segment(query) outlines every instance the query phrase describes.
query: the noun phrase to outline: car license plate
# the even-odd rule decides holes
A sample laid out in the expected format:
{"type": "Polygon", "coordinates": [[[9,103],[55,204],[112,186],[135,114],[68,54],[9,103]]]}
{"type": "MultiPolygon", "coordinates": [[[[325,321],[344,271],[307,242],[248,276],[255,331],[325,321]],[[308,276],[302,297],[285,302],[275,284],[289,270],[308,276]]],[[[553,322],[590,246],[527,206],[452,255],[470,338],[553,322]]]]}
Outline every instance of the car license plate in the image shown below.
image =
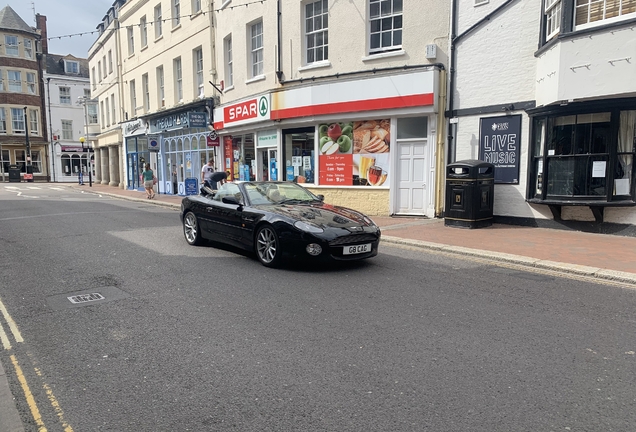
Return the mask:
{"type": "Polygon", "coordinates": [[[343,255],[348,255],[364,253],[372,251],[371,250],[371,244],[366,244],[362,245],[350,246],[345,246],[343,249],[343,255]]]}

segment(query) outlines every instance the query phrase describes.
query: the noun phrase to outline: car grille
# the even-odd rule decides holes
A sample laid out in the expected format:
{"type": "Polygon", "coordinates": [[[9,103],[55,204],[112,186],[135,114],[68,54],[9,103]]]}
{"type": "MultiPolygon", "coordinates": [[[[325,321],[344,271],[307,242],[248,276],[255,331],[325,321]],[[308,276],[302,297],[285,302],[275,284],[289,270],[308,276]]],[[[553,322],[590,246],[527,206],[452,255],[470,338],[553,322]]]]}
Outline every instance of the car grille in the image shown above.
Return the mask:
{"type": "Polygon", "coordinates": [[[338,246],[347,244],[347,245],[359,243],[370,242],[376,241],[378,238],[378,236],[374,234],[364,233],[358,234],[353,234],[345,236],[339,237],[329,242],[329,246],[338,246]]]}

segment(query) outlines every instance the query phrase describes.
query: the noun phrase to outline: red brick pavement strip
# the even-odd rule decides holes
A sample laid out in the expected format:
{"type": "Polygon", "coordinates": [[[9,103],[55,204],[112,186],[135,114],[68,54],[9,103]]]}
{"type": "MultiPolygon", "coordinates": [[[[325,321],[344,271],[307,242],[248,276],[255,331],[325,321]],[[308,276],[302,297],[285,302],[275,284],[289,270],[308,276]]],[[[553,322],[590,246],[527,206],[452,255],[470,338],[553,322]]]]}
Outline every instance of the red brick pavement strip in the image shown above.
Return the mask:
{"type": "MultiPolygon", "coordinates": [[[[383,231],[383,242],[433,250],[439,250],[449,253],[474,256],[500,261],[611,280],[616,280],[636,284],[636,238],[610,235],[594,234],[573,231],[494,224],[490,227],[477,229],[466,229],[444,226],[443,219],[429,219],[425,218],[377,216],[372,218],[383,231]]],[[[182,197],[170,195],[157,194],[153,200],[147,200],[144,192],[134,191],[98,184],[91,188],[87,186],[71,185],[74,189],[175,208],[179,208],[182,197]]]]}

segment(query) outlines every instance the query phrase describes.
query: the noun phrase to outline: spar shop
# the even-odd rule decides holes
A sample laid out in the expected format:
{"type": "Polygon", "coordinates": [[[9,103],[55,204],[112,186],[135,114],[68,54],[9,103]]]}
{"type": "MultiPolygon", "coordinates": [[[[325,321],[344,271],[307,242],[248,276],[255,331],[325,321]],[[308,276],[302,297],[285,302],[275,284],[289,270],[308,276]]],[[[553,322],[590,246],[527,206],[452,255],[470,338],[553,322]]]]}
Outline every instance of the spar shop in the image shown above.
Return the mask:
{"type": "Polygon", "coordinates": [[[371,215],[419,215],[433,217],[441,213],[441,193],[438,186],[444,184],[436,167],[443,165],[444,143],[442,102],[438,90],[442,72],[436,67],[431,66],[362,76],[318,78],[311,82],[286,82],[284,88],[216,106],[214,113],[214,129],[220,135],[223,152],[223,169],[230,170],[233,180],[250,181],[272,180],[297,182],[315,193],[324,195],[328,203],[350,207],[371,215]]]}

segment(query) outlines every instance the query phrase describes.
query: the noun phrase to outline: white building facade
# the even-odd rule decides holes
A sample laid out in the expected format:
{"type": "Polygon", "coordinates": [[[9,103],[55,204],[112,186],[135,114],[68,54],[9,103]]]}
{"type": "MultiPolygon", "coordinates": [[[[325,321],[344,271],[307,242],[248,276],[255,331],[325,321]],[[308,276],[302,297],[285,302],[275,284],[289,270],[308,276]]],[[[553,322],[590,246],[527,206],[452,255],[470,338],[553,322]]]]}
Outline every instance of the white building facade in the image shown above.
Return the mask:
{"type": "Polygon", "coordinates": [[[478,2],[471,0],[453,0],[452,40],[455,56],[452,60],[453,73],[450,77],[449,104],[451,123],[449,150],[452,159],[483,159],[495,164],[495,218],[503,221],[544,226],[570,225],[583,226],[602,231],[604,226],[615,224],[632,226],[636,224],[636,195],[633,166],[636,149],[636,33],[636,0],[609,2],[563,0],[544,0],[536,2],[505,0],[478,2]]]}
{"type": "Polygon", "coordinates": [[[44,53],[46,59],[43,73],[47,111],[53,150],[50,164],[51,182],[79,182],[79,172],[88,180],[89,166],[93,169],[92,175],[95,175],[93,154],[88,151],[94,144],[99,125],[98,118],[97,103],[91,101],[89,80],[88,61],[70,56],[66,56],[44,53]],[[83,137],[85,142],[81,143],[83,137]]]}

